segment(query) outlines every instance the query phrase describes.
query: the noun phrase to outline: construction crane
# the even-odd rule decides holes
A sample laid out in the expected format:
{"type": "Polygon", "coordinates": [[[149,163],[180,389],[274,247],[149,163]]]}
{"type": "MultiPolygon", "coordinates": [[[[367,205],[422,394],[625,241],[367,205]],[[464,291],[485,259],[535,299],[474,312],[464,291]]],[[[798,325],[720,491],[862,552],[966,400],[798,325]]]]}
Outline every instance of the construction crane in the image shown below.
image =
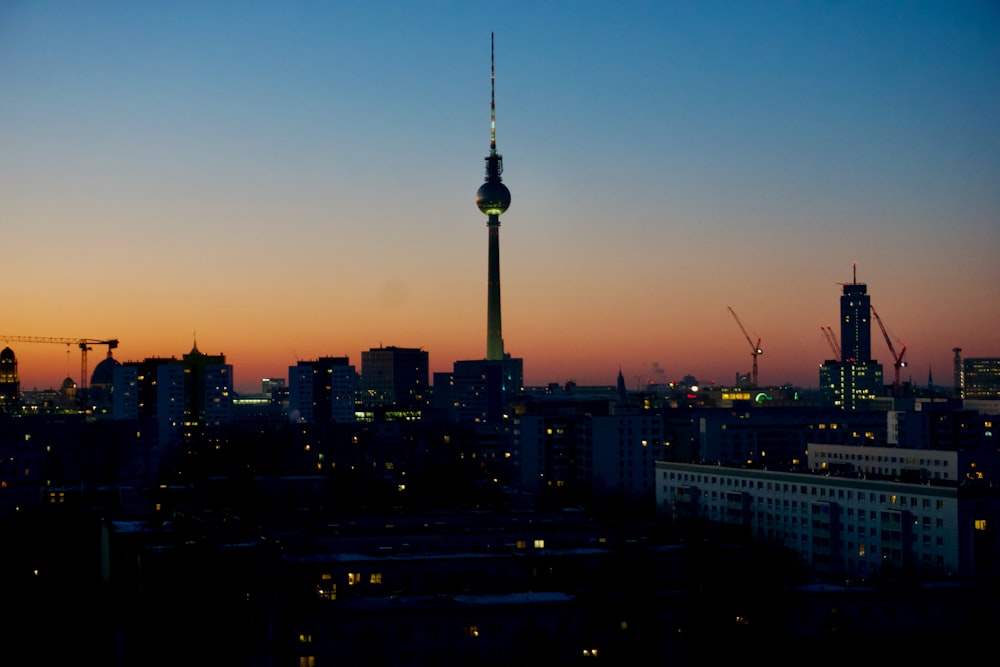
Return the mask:
{"type": "Polygon", "coordinates": [[[832,329],[829,325],[821,326],[821,330],[823,333],[834,354],[834,360],[840,360],[842,355],[840,346],[832,329]]]}
{"type": "Polygon", "coordinates": [[[904,343],[901,350],[897,354],[889,334],[873,305],[871,309],[878,324],[882,332],[890,352],[893,357],[894,374],[893,391],[893,395],[898,397],[900,394],[900,368],[907,364],[902,360],[906,350],[906,346],[904,343]]]}
{"type": "Polygon", "coordinates": [[[51,343],[77,346],[81,351],[81,373],[80,388],[85,390],[88,384],[87,373],[87,353],[92,349],[91,345],[107,345],[109,352],[118,346],[119,341],[115,339],[73,338],[22,336],[8,336],[0,335],[0,339],[9,342],[36,343],[51,343]]]}
{"type": "Polygon", "coordinates": [[[755,345],[732,307],[727,305],[728,310],[733,316],[739,326],[747,341],[750,345],[752,350],[751,352],[753,361],[752,366],[752,383],[755,388],[758,384],[758,366],[757,357],[763,353],[760,347],[761,341],[759,336],[755,345]]]}

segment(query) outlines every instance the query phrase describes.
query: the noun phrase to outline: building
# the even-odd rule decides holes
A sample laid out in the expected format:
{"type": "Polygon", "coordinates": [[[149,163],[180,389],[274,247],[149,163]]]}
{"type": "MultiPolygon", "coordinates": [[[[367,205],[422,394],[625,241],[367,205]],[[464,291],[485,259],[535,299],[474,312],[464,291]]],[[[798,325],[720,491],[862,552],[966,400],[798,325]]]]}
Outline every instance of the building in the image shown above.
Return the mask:
{"type": "Polygon", "coordinates": [[[362,352],[360,402],[362,407],[389,418],[419,418],[429,399],[429,356],[427,352],[419,348],[389,346],[370,349],[362,352]]]}
{"type": "Polygon", "coordinates": [[[851,362],[865,362],[871,360],[871,317],[871,305],[866,283],[856,283],[856,263],[854,267],[853,281],[842,285],[843,291],[840,301],[841,346],[841,361],[846,363],[851,362]]]}
{"type": "Polygon", "coordinates": [[[843,292],[840,298],[841,358],[837,360],[828,360],[820,366],[819,377],[821,400],[824,406],[848,410],[860,410],[878,408],[875,400],[884,394],[883,368],[871,356],[871,306],[866,283],[857,283],[855,263],[853,281],[842,285],[843,292]]]}
{"type": "Polygon", "coordinates": [[[884,395],[884,374],[882,365],[875,361],[856,362],[828,361],[821,365],[819,375],[819,383],[821,402],[823,406],[849,410],[866,410],[885,409],[886,403],[879,400],[884,395]]]}
{"type": "Polygon", "coordinates": [[[121,365],[112,355],[112,349],[109,345],[105,359],[98,363],[91,375],[89,388],[87,394],[87,402],[95,414],[111,414],[114,389],[114,369],[121,365]]]}
{"type": "Polygon", "coordinates": [[[351,423],[355,421],[356,407],[357,373],[355,367],[349,363],[348,357],[323,357],[310,361],[301,361],[294,366],[289,366],[288,413],[291,421],[305,423],[351,423]]]}
{"type": "Polygon", "coordinates": [[[467,423],[498,424],[509,418],[511,402],[523,391],[523,359],[507,357],[501,360],[461,360],[454,362],[452,374],[436,373],[434,383],[434,406],[448,416],[447,420],[467,423]]]}
{"type": "Polygon", "coordinates": [[[1000,573],[996,556],[1000,547],[1000,493],[986,484],[907,483],[893,477],[900,465],[886,462],[894,457],[914,462],[921,478],[929,480],[960,464],[954,453],[910,452],[888,449],[810,445],[810,467],[820,470],[850,460],[852,474],[785,472],[683,463],[657,462],[656,498],[658,513],[681,525],[701,524],[730,530],[758,541],[782,546],[795,553],[814,579],[830,581],[884,578],[914,575],[926,580],[970,577],[1000,573]],[[862,469],[890,471],[884,476],[866,478],[862,469]]]}
{"type": "Polygon", "coordinates": [[[20,403],[20,385],[17,367],[17,359],[11,347],[5,347],[0,353],[0,411],[16,411],[20,403]]]}
{"type": "Polygon", "coordinates": [[[195,343],[190,353],[184,355],[182,361],[185,377],[185,416],[188,422],[206,426],[218,426],[230,422],[232,417],[233,381],[233,366],[226,363],[224,354],[210,355],[200,352],[195,343]]]}
{"type": "Polygon", "coordinates": [[[962,398],[977,400],[1000,400],[1000,357],[981,357],[977,358],[964,358],[963,363],[962,398]]]}

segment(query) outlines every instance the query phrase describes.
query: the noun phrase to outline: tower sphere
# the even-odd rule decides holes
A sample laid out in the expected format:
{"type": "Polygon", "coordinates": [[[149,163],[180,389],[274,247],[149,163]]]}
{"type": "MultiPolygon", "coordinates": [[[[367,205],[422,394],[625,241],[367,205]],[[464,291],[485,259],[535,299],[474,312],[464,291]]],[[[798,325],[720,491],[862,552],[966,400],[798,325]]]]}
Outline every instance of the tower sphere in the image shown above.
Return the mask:
{"type": "Polygon", "coordinates": [[[486,215],[498,215],[506,211],[510,204],[511,200],[511,196],[507,187],[498,180],[489,180],[481,185],[476,194],[476,203],[479,209],[486,215]]]}

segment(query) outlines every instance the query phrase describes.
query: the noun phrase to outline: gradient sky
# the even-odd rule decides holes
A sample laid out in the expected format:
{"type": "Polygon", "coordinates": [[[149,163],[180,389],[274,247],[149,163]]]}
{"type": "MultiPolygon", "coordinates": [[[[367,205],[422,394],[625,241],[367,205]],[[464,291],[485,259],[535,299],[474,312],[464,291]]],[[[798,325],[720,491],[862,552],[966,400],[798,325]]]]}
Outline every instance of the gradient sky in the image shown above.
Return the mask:
{"type": "MultiPolygon", "coordinates": [[[[993,2],[136,2],[4,0],[0,2],[0,222],[4,276],[0,336],[118,338],[117,360],[183,355],[192,348],[228,356],[241,391],[257,391],[263,376],[285,377],[296,360],[344,354],[360,369],[360,351],[383,344],[424,348],[434,372],[485,355],[487,228],[474,202],[489,146],[489,33],[496,32],[497,141],[513,203],[500,222],[503,329],[507,352],[524,359],[525,383],[613,384],[620,366],[629,385],[684,376],[727,384],[751,368],[751,349],[726,306],[732,306],[753,338],[763,337],[759,382],[817,386],[819,364],[832,355],[819,327],[838,324],[840,285],[856,273],[911,364],[902,379],[950,384],[953,346],[968,356],[1000,356],[1000,4],[993,2]]],[[[17,354],[23,389],[57,386],[66,375],[79,379],[79,351],[52,344],[9,343],[17,354]]],[[[892,375],[889,349],[873,323],[872,352],[892,375]]],[[[103,348],[90,353],[90,369],[103,357],[103,348]]]]}

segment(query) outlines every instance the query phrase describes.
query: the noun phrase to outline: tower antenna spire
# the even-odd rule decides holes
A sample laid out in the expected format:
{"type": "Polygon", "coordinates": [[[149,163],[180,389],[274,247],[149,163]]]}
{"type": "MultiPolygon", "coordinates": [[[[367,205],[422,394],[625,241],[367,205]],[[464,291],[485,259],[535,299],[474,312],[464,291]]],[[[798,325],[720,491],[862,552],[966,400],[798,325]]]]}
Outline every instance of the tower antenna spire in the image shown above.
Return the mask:
{"type": "Polygon", "coordinates": [[[496,154],[495,120],[495,76],[494,53],[494,33],[491,32],[491,137],[490,146],[491,154],[496,154]]]}

